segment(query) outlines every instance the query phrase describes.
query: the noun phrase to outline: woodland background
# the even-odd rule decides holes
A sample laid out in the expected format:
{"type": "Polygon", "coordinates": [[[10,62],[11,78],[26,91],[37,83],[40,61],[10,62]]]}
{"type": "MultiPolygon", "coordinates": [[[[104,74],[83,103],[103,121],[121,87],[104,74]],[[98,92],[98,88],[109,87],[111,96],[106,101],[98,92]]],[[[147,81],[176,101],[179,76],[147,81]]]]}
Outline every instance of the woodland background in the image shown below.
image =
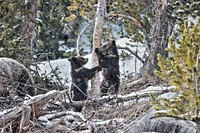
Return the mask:
{"type": "MultiPolygon", "coordinates": [[[[24,106],[2,110],[2,113],[0,117],[1,131],[12,131],[17,125],[19,132],[49,132],[114,132],[150,131],[149,129],[133,126],[142,114],[148,114],[149,110],[153,106],[159,116],[167,116],[179,118],[193,122],[195,128],[187,131],[197,131],[198,129],[200,103],[199,88],[199,72],[200,26],[199,18],[200,14],[200,0],[92,0],[0,0],[0,57],[8,57],[16,60],[25,65],[30,70],[35,82],[36,87],[38,91],[38,95],[23,103],[24,106]],[[76,55],[83,55],[92,54],[92,66],[96,65],[97,61],[93,53],[93,49],[100,46],[100,44],[110,38],[118,40],[125,37],[131,39],[134,45],[127,44],[129,47],[118,47],[121,59],[131,58],[135,58],[142,63],[142,66],[137,74],[129,74],[122,80],[119,96],[111,96],[100,98],[98,93],[99,87],[99,76],[92,80],[91,93],[97,97],[84,102],[71,102],[69,97],[66,96],[68,88],[63,82],[59,82],[63,79],[59,75],[59,68],[55,67],[49,76],[40,74],[37,65],[43,61],[51,62],[51,60],[64,59],[76,55]],[[80,113],[70,111],[70,108],[79,104],[85,105],[85,110],[80,113]],[[138,51],[130,48],[135,47],[140,50],[139,44],[146,48],[141,58],[138,51]],[[152,90],[160,90],[158,91],[144,92],[148,86],[157,86],[152,90]],[[157,96],[164,93],[168,93],[168,98],[157,96]],[[12,115],[7,112],[14,112],[18,114],[12,115]],[[166,88],[162,86],[174,86],[166,88]],[[32,69],[32,65],[37,69],[32,69]],[[29,117],[23,117],[28,114],[29,117]],[[29,113],[25,113],[27,109],[29,113]]],[[[155,128],[155,130],[161,132],[162,128],[155,128]]],[[[184,127],[194,127],[190,125],[184,127]]]]}

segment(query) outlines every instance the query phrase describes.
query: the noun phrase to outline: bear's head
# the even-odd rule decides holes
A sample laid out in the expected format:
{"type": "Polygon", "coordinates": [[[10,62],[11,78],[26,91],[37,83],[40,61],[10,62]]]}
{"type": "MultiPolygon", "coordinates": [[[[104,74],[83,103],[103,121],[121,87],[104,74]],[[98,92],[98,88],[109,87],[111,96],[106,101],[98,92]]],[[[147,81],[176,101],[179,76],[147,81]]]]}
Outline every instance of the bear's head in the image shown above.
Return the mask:
{"type": "Polygon", "coordinates": [[[116,40],[108,40],[107,42],[103,43],[99,49],[104,55],[109,55],[109,56],[118,54],[117,47],[115,41],[116,40]]]}
{"type": "Polygon", "coordinates": [[[109,66],[114,64],[111,62],[116,61],[120,60],[119,59],[118,50],[116,45],[115,40],[109,40],[103,44],[102,45],[100,48],[96,48],[95,50],[95,54],[96,53],[99,60],[99,64],[103,67],[104,67],[104,68],[109,66]]]}
{"type": "Polygon", "coordinates": [[[80,68],[88,62],[88,58],[86,58],[79,56],[75,56],[77,57],[72,57],[67,60],[71,62],[71,64],[72,68],[77,69],[75,68],[80,68]]]}

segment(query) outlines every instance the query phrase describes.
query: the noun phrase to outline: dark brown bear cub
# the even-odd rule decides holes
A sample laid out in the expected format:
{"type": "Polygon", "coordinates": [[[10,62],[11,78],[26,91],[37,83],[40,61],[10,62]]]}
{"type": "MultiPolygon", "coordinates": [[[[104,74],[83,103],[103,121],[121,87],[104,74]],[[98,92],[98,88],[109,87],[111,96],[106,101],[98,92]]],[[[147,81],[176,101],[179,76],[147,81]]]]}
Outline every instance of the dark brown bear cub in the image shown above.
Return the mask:
{"type": "MultiPolygon", "coordinates": [[[[71,63],[71,74],[72,82],[71,89],[73,97],[72,98],[73,101],[80,101],[85,100],[87,99],[87,95],[88,81],[94,77],[95,73],[102,70],[101,66],[97,66],[91,69],[89,69],[83,66],[88,62],[88,58],[84,58],[80,56],[76,56],[78,57],[72,57],[68,59],[71,63]]],[[[79,112],[82,110],[82,107],[78,107],[74,109],[79,112]]]]}
{"type": "Polygon", "coordinates": [[[103,81],[101,83],[101,87],[100,85],[101,91],[101,96],[103,96],[107,95],[108,92],[112,94],[117,94],[119,87],[120,83],[120,79],[119,62],[119,57],[118,50],[116,45],[115,40],[109,40],[109,41],[103,44],[100,48],[96,48],[95,51],[98,57],[99,63],[102,67],[103,69],[102,73],[103,77],[103,81]]]}

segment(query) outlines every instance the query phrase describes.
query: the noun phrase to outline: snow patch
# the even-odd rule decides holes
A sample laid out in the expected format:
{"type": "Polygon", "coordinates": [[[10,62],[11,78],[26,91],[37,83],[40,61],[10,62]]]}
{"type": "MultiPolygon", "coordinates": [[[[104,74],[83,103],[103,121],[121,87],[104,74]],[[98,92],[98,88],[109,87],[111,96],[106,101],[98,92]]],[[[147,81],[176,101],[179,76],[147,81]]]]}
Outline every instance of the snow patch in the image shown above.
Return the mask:
{"type": "MultiPolygon", "coordinates": [[[[52,68],[54,71],[57,67],[60,73],[58,74],[62,79],[61,81],[64,85],[69,86],[70,86],[71,78],[71,68],[70,63],[68,60],[68,58],[65,59],[62,59],[47,61],[42,62],[38,64],[39,70],[39,74],[42,75],[51,76],[51,78],[53,78],[54,81],[57,81],[57,77],[56,76],[52,76],[49,74],[52,72],[52,68]]],[[[131,56],[131,57],[123,59],[120,58],[119,64],[120,68],[120,74],[121,78],[126,77],[131,75],[132,77],[135,73],[139,72],[139,70],[142,65],[142,63],[132,55],[131,56]]],[[[136,44],[129,39],[127,38],[123,38],[116,41],[117,46],[123,47],[127,47],[133,51],[138,51],[139,56],[140,56],[142,59],[145,48],[140,44],[136,44]]],[[[87,65],[86,63],[85,67],[90,68],[92,68],[92,54],[89,54],[85,56],[84,57],[89,59],[87,65]]],[[[121,53],[121,51],[123,50],[119,49],[119,53],[121,53]]],[[[32,67],[33,69],[35,68],[33,67],[32,67]]]]}

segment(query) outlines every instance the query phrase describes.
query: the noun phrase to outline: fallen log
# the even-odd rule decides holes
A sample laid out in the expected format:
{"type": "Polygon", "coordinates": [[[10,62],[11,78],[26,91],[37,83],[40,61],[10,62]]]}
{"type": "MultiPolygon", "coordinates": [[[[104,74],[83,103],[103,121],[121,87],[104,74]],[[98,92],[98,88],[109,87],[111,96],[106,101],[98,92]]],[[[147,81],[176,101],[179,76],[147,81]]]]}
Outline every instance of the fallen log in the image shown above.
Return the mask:
{"type": "Polygon", "coordinates": [[[198,128],[197,129],[197,124],[191,121],[188,121],[180,118],[172,117],[155,117],[155,115],[156,111],[152,108],[136,120],[125,126],[122,130],[121,130],[117,132],[124,133],[136,133],[151,132],[168,133],[196,133],[198,128]]]}
{"type": "Polygon", "coordinates": [[[139,101],[139,99],[146,98],[150,97],[150,94],[156,96],[172,91],[175,88],[173,87],[159,87],[161,88],[160,90],[152,89],[152,90],[147,88],[146,90],[142,90],[138,92],[133,92],[129,94],[123,96],[121,95],[113,95],[105,96],[100,98],[92,99],[88,99],[84,101],[78,101],[70,103],[68,102],[63,102],[62,105],[63,105],[67,108],[72,107],[84,106],[89,107],[96,107],[100,106],[105,103],[110,103],[108,104],[124,102],[132,100],[136,100],[139,101]]]}
{"type": "MultiPolygon", "coordinates": [[[[49,102],[53,100],[53,99],[57,99],[59,97],[64,94],[64,92],[58,91],[51,91],[43,95],[38,95],[28,100],[24,101],[23,105],[19,107],[14,107],[13,109],[5,110],[0,115],[0,127],[4,127],[5,126],[9,123],[12,122],[12,125],[19,124],[21,119],[21,118],[25,120],[25,121],[27,120],[22,117],[22,113],[25,108],[31,108],[31,114],[30,112],[26,112],[28,113],[23,115],[32,115],[32,119],[33,117],[37,118],[41,115],[44,110],[44,108],[47,104],[49,102]]],[[[25,126],[27,122],[23,122],[22,120],[21,124],[24,125],[25,123],[25,126]]],[[[26,118],[31,118],[31,116],[26,116],[26,118]]]]}
{"type": "Polygon", "coordinates": [[[65,95],[65,91],[62,91],[54,90],[42,95],[39,95],[35,96],[28,100],[24,101],[22,106],[13,108],[14,109],[4,110],[5,111],[0,114],[0,126],[1,128],[12,122],[11,126],[12,125],[21,125],[20,128],[22,129],[28,125],[28,121],[30,121],[34,118],[37,118],[36,119],[42,115],[43,115],[48,111],[52,111],[65,110],[71,107],[83,106],[90,107],[96,107],[100,106],[104,104],[111,104],[128,101],[131,100],[138,100],[142,98],[148,98],[150,94],[155,95],[159,95],[170,91],[174,88],[162,88],[164,89],[156,90],[150,90],[148,89],[143,91],[131,93],[129,94],[124,96],[120,95],[115,95],[105,96],[100,98],[94,99],[90,99],[83,101],[70,102],[70,101],[65,98],[61,98],[65,95]],[[59,103],[60,104],[57,103],[58,99],[61,100],[65,99],[66,100],[59,103]],[[53,107],[50,105],[57,105],[57,107],[53,107]]]}

